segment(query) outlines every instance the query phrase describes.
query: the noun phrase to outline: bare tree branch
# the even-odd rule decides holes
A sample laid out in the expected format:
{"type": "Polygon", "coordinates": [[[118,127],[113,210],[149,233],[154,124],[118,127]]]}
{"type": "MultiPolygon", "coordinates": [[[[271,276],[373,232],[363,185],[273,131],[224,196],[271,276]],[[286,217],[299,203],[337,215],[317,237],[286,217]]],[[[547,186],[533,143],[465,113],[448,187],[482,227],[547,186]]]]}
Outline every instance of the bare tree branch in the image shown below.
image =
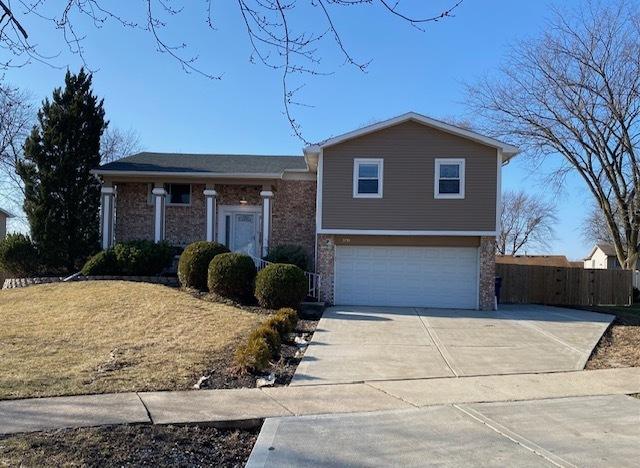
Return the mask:
{"type": "Polygon", "coordinates": [[[640,139],[640,22],[637,7],[624,0],[607,3],[589,3],[579,11],[557,11],[543,34],[535,40],[524,41],[514,46],[503,67],[500,79],[486,79],[469,88],[469,102],[474,113],[485,118],[485,129],[500,137],[510,138],[522,147],[534,161],[550,160],[556,162],[555,183],[562,184],[567,173],[576,174],[584,181],[600,211],[601,217],[607,226],[620,263],[625,268],[633,268],[638,258],[640,225],[640,167],[637,150],[640,139]]]}

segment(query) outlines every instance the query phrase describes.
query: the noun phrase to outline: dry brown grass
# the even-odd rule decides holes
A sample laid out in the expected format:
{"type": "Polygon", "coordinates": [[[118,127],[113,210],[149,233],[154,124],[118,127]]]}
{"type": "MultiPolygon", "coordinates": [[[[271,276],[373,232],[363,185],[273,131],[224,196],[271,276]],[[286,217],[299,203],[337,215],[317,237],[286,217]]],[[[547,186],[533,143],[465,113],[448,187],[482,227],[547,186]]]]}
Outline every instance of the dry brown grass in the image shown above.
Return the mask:
{"type": "Polygon", "coordinates": [[[616,319],[603,336],[592,354],[586,366],[587,369],[596,369],[618,367],[640,367],[640,304],[629,307],[598,307],[593,310],[617,315],[616,319]]]}
{"type": "Polygon", "coordinates": [[[34,286],[22,289],[0,291],[0,399],[111,392],[175,389],[189,388],[217,353],[235,343],[261,320],[260,316],[231,306],[199,300],[184,292],[159,285],[118,281],[97,281],[34,286]]]}

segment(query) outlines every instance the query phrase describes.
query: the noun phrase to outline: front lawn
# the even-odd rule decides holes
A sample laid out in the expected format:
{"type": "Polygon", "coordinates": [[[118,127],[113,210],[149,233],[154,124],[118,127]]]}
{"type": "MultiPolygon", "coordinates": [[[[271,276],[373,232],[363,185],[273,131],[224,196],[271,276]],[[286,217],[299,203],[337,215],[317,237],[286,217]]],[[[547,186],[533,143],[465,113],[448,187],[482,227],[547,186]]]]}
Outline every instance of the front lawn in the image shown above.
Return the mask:
{"type": "Polygon", "coordinates": [[[259,315],[231,306],[198,299],[185,292],[159,285],[118,281],[93,281],[43,285],[0,292],[0,399],[110,392],[189,389],[201,374],[211,369],[211,362],[226,362],[239,342],[262,319],[259,315]]]}
{"type": "Polygon", "coordinates": [[[627,307],[621,306],[603,306],[589,309],[599,312],[607,313],[616,315],[616,319],[605,333],[595,349],[586,366],[587,369],[595,369],[617,367],[640,367],[640,304],[635,304],[627,307]]]}

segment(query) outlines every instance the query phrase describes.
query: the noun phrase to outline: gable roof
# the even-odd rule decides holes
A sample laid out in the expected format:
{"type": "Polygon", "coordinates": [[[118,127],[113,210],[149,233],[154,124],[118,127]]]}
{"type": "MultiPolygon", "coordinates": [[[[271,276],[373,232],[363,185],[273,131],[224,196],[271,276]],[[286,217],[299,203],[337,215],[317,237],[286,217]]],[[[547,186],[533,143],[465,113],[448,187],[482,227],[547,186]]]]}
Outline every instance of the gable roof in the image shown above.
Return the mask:
{"type": "Polygon", "coordinates": [[[594,254],[598,249],[602,251],[606,256],[610,256],[617,257],[616,253],[615,248],[612,244],[601,242],[603,243],[597,243],[592,249],[589,255],[584,259],[586,260],[591,259],[594,254]]]}
{"type": "Polygon", "coordinates": [[[307,165],[303,156],[268,155],[193,154],[142,152],[100,166],[94,173],[102,175],[130,173],[145,173],[149,175],[164,175],[176,173],[180,174],[234,176],[240,175],[264,177],[279,177],[286,171],[302,172],[307,170],[307,165]]]}
{"type": "Polygon", "coordinates": [[[414,121],[427,126],[464,138],[468,139],[487,146],[493,147],[502,151],[504,160],[509,160],[519,152],[518,148],[495,139],[464,128],[463,128],[413,112],[409,112],[399,116],[363,127],[359,129],[336,136],[323,141],[315,145],[308,146],[305,150],[307,152],[319,152],[320,149],[324,148],[393,126],[410,121],[414,121]]]}
{"type": "Polygon", "coordinates": [[[4,214],[7,218],[14,218],[15,216],[14,214],[2,208],[0,208],[0,213],[4,214]]]}
{"type": "MultiPolygon", "coordinates": [[[[573,267],[573,266],[564,255],[518,255],[514,256],[506,255],[496,255],[496,263],[501,264],[531,265],[536,266],[565,267],[573,267]]],[[[583,267],[581,263],[579,267],[583,267]]]]}

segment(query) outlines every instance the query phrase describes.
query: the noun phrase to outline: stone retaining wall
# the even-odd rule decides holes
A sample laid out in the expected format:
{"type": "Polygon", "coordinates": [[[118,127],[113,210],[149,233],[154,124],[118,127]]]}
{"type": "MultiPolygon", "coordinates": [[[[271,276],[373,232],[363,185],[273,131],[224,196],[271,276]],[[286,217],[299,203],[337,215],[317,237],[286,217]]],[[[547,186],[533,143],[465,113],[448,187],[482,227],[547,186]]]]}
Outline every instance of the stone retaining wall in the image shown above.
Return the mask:
{"type": "MultiPolygon", "coordinates": [[[[116,280],[138,282],[144,282],[156,284],[161,284],[169,286],[178,286],[178,279],[174,277],[140,276],[78,276],[66,282],[85,281],[108,280],[116,280]]],[[[63,282],[64,277],[34,277],[32,278],[10,278],[5,280],[2,289],[10,289],[27,287],[33,285],[63,282]]]]}

